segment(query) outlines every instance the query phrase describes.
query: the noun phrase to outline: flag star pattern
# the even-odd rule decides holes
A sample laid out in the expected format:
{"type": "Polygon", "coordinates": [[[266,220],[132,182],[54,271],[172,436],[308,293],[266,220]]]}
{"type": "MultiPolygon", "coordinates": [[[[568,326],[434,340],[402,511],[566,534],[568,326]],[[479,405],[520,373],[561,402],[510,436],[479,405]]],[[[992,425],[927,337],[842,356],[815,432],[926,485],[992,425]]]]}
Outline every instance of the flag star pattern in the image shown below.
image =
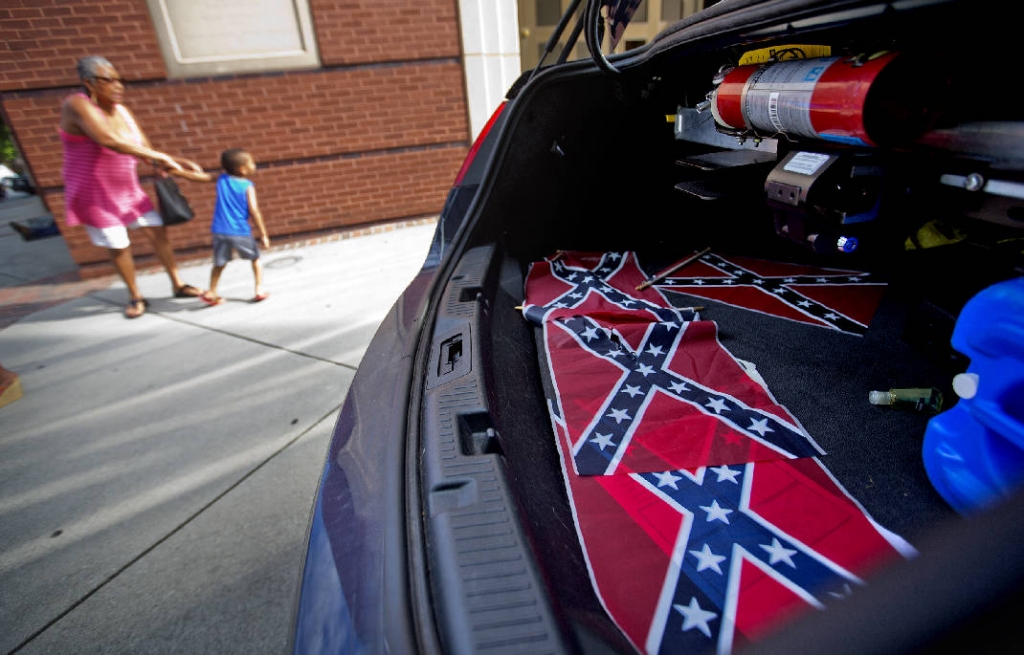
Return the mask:
{"type": "Polygon", "coordinates": [[[822,451],[796,422],[761,386],[753,382],[717,341],[715,324],[705,321],[677,322],[612,322],[606,316],[603,325],[588,317],[563,315],[555,311],[545,328],[553,381],[558,388],[573,389],[573,394],[561,394],[558,400],[573,438],[576,470],[581,474],[609,474],[623,462],[630,470],[643,471],[820,455],[822,451]]]}
{"type": "Polygon", "coordinates": [[[543,324],[548,314],[569,315],[576,314],[620,316],[633,320],[657,320],[668,323],[677,323],[693,318],[694,312],[677,310],[670,305],[658,291],[652,289],[634,290],[646,279],[634,253],[612,253],[598,255],[583,253],[577,255],[569,254],[553,262],[546,260],[534,263],[527,281],[527,302],[523,309],[525,317],[534,323],[543,324]]]}
{"type": "Polygon", "coordinates": [[[869,274],[846,270],[819,268],[709,253],[656,284],[673,303],[689,303],[692,299],[680,298],[679,292],[814,326],[860,335],[866,331],[886,285],[869,274]]]}
{"type": "Polygon", "coordinates": [[[527,277],[523,316],[539,325],[539,345],[545,360],[550,415],[577,531],[594,588],[609,615],[638,649],[648,653],[727,653],[756,640],[802,612],[828,609],[856,592],[870,572],[890,560],[914,555],[911,546],[873,521],[819,461],[822,451],[795,419],[718,341],[716,323],[701,320],[692,308],[671,307],[669,287],[685,287],[685,293],[721,300],[723,291],[759,294],[778,303],[766,313],[859,335],[868,327],[870,312],[852,311],[837,292],[879,287],[856,272],[817,269],[713,255],[685,267],[656,287],[635,290],[647,278],[634,253],[564,253],[555,261],[534,262],[527,277]],[[815,286],[829,287],[827,295],[808,291],[815,286]]]}
{"type": "Polygon", "coordinates": [[[598,595],[614,621],[639,650],[649,653],[723,653],[752,642],[802,612],[826,609],[857,591],[867,574],[894,558],[913,556],[915,550],[904,541],[875,523],[835,481],[816,457],[759,462],[738,466],[657,472],[588,476],[574,474],[564,425],[556,421],[564,472],[576,517],[577,529],[598,595]]]}

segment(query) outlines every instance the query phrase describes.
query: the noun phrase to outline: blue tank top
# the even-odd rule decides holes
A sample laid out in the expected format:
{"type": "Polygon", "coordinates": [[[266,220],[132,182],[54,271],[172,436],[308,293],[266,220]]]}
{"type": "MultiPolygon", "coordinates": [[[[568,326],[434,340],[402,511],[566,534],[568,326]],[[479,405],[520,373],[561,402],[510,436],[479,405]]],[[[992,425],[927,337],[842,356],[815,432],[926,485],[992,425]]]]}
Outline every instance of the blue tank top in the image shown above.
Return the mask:
{"type": "Polygon", "coordinates": [[[222,173],[219,177],[216,184],[216,200],[211,230],[215,234],[234,236],[251,236],[251,229],[249,223],[249,207],[247,195],[248,189],[254,185],[251,180],[222,173]]]}

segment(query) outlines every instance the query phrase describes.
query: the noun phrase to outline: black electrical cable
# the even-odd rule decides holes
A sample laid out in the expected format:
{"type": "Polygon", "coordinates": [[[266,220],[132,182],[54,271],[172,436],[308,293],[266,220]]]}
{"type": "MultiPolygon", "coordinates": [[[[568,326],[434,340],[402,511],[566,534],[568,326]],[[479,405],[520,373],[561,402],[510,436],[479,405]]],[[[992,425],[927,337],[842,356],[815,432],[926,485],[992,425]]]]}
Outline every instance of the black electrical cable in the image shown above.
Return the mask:
{"type": "Polygon", "coordinates": [[[610,74],[617,74],[621,72],[611,64],[603,54],[601,45],[602,37],[603,18],[601,14],[601,9],[604,4],[603,0],[589,0],[587,7],[587,27],[585,31],[586,42],[592,58],[601,69],[610,74]]]}

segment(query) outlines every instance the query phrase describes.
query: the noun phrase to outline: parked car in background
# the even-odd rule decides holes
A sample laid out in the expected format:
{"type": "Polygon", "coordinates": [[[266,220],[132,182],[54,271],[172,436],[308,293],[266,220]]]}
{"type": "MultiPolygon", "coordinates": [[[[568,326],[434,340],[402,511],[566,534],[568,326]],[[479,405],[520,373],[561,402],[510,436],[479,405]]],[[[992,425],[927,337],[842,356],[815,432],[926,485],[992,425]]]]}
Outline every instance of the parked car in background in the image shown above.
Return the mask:
{"type": "Polygon", "coordinates": [[[11,190],[23,193],[35,194],[35,188],[26,176],[12,173],[10,175],[0,178],[0,192],[4,192],[11,190]]]}
{"type": "Polygon", "coordinates": [[[35,194],[35,188],[29,179],[23,175],[19,175],[9,179],[9,185],[12,190],[30,194],[35,194]]]}
{"type": "Polygon", "coordinates": [[[451,191],[426,262],[380,327],[358,370],[338,419],[313,509],[295,621],[293,652],[877,653],[996,652],[1014,641],[1024,570],[1021,481],[1024,410],[1024,116],[1004,78],[1016,50],[1013,22],[998,4],[935,0],[724,0],[673,25],[644,47],[608,57],[598,45],[619,36],[639,2],[573,3],[542,66],[519,79],[476,142],[451,191]],[[566,62],[556,46],[572,49],[578,36],[589,43],[592,59],[566,62]]]}
{"type": "Polygon", "coordinates": [[[5,196],[9,181],[9,178],[13,177],[17,174],[12,170],[0,162],[0,198],[5,196]]]}

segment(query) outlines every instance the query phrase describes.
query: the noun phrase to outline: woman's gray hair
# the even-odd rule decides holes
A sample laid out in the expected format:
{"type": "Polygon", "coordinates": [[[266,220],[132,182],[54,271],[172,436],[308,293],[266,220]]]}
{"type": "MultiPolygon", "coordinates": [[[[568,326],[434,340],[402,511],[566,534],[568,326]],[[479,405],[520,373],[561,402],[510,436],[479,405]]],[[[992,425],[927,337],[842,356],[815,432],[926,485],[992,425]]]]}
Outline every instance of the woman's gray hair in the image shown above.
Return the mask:
{"type": "Polygon", "coordinates": [[[98,73],[99,68],[104,67],[113,67],[110,61],[103,57],[99,56],[87,56],[78,60],[77,65],[77,72],[82,80],[94,80],[98,73]]]}

